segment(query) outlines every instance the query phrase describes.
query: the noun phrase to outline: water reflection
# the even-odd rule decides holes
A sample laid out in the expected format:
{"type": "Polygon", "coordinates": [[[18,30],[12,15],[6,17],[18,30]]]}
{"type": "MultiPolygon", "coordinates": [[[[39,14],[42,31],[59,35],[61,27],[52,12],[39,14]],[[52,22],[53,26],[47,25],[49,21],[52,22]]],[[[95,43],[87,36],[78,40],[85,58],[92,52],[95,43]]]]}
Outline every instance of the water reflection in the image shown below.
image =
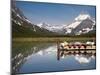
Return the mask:
{"type": "Polygon", "coordinates": [[[76,60],[81,64],[85,63],[89,63],[91,60],[92,59],[90,55],[89,57],[85,55],[77,55],[79,54],[75,55],[75,60],[76,60]]]}
{"type": "MultiPolygon", "coordinates": [[[[48,53],[51,53],[49,52],[48,51],[50,49],[48,47],[52,45],[49,43],[50,44],[44,43],[45,44],[39,43],[20,43],[16,42],[18,43],[13,43],[13,47],[12,56],[11,62],[12,60],[12,73],[14,74],[18,73],[21,67],[31,56],[32,55],[34,55],[36,53],[40,55],[43,55],[48,52],[48,53]],[[47,51],[45,51],[46,49],[47,51]],[[48,49],[47,50],[47,48],[48,48],[48,49]]],[[[51,48],[52,48],[53,47],[51,47],[51,48]]]]}
{"type": "Polygon", "coordinates": [[[95,55],[87,53],[85,54],[72,54],[64,55],[60,58],[63,59],[69,56],[73,56],[75,60],[81,64],[85,64],[90,63],[92,59],[95,59],[95,55]]]}
{"type": "Polygon", "coordinates": [[[13,46],[12,64],[12,70],[13,74],[18,73],[29,73],[36,72],[57,71],[71,70],[84,69],[95,69],[95,54],[89,53],[77,53],[62,51],[63,52],[58,52],[56,43],[29,43],[31,44],[27,43],[15,43],[13,46]],[[82,64],[86,64],[86,66],[82,66],[82,64]],[[15,52],[17,53],[14,53],[15,52]]]}
{"type": "Polygon", "coordinates": [[[42,50],[36,53],[42,56],[47,54],[51,54],[57,51],[56,48],[56,46],[49,46],[51,47],[47,47],[47,48],[42,50]]]}

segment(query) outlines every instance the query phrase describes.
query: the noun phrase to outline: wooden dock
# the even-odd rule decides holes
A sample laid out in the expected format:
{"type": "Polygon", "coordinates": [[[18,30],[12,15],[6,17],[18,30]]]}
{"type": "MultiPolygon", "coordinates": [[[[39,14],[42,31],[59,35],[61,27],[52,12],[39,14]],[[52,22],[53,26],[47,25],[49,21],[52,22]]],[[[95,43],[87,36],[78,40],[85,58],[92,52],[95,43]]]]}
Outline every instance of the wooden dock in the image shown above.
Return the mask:
{"type": "Polygon", "coordinates": [[[94,45],[81,44],[79,45],[70,45],[68,44],[64,46],[61,46],[60,43],[57,43],[57,59],[60,60],[60,57],[64,55],[62,54],[89,54],[96,55],[96,46],[94,45]]]}

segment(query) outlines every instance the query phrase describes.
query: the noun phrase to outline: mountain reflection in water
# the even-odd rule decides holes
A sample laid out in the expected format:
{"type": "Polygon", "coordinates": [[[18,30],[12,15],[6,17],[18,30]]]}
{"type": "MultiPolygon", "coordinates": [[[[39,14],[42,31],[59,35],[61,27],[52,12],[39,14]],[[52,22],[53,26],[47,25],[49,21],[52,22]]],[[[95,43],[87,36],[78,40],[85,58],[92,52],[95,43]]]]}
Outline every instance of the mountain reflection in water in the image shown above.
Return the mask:
{"type": "Polygon", "coordinates": [[[80,70],[84,69],[82,70],[87,69],[94,69],[96,68],[95,63],[96,65],[95,61],[96,63],[95,55],[91,54],[66,54],[62,56],[61,56],[60,60],[57,60],[57,47],[56,43],[19,43],[21,44],[17,43],[14,43],[13,47],[12,64],[12,72],[15,73],[28,73],[43,72],[58,71],[62,71],[67,70],[65,71],[72,70],[77,70],[82,69],[80,70]]]}
{"type": "Polygon", "coordinates": [[[75,61],[76,59],[79,63],[83,64],[81,63],[87,63],[91,62],[92,59],[95,59],[95,56],[93,55],[89,57],[82,55],[76,55],[75,57],[75,61]]]}

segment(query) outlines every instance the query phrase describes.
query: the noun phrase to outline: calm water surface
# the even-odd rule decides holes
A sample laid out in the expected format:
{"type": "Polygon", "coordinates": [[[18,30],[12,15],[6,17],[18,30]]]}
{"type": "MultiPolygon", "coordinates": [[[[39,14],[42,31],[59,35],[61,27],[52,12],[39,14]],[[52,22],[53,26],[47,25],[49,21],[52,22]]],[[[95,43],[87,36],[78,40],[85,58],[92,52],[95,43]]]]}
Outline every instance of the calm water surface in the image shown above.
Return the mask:
{"type": "Polygon", "coordinates": [[[77,70],[91,69],[95,69],[96,67],[96,62],[95,55],[91,55],[87,54],[86,55],[82,54],[74,54],[62,55],[64,56],[60,57],[60,60],[57,60],[57,44],[55,43],[21,43],[15,42],[17,43],[13,43],[12,59],[12,71],[15,73],[28,73],[43,72],[59,71],[77,70]]]}

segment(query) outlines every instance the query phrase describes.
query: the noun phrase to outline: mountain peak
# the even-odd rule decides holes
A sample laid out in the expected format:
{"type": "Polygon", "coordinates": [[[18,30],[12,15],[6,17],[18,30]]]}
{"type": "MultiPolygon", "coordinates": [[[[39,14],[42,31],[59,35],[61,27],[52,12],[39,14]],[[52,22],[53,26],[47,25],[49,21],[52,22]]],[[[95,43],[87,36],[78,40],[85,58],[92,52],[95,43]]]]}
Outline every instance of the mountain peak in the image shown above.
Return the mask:
{"type": "Polygon", "coordinates": [[[49,25],[50,24],[44,23],[46,22],[42,22],[36,25],[39,26],[41,28],[43,28],[49,25]]]}
{"type": "Polygon", "coordinates": [[[82,14],[78,15],[75,19],[75,21],[82,21],[86,19],[90,19],[91,18],[89,14],[82,14]]]}
{"type": "Polygon", "coordinates": [[[88,14],[82,14],[84,13],[80,14],[76,17],[74,22],[65,27],[66,29],[66,34],[70,33],[74,33],[75,35],[79,34],[79,35],[84,33],[88,33],[89,31],[93,30],[95,24],[95,20],[93,20],[91,16],[88,14]]]}

